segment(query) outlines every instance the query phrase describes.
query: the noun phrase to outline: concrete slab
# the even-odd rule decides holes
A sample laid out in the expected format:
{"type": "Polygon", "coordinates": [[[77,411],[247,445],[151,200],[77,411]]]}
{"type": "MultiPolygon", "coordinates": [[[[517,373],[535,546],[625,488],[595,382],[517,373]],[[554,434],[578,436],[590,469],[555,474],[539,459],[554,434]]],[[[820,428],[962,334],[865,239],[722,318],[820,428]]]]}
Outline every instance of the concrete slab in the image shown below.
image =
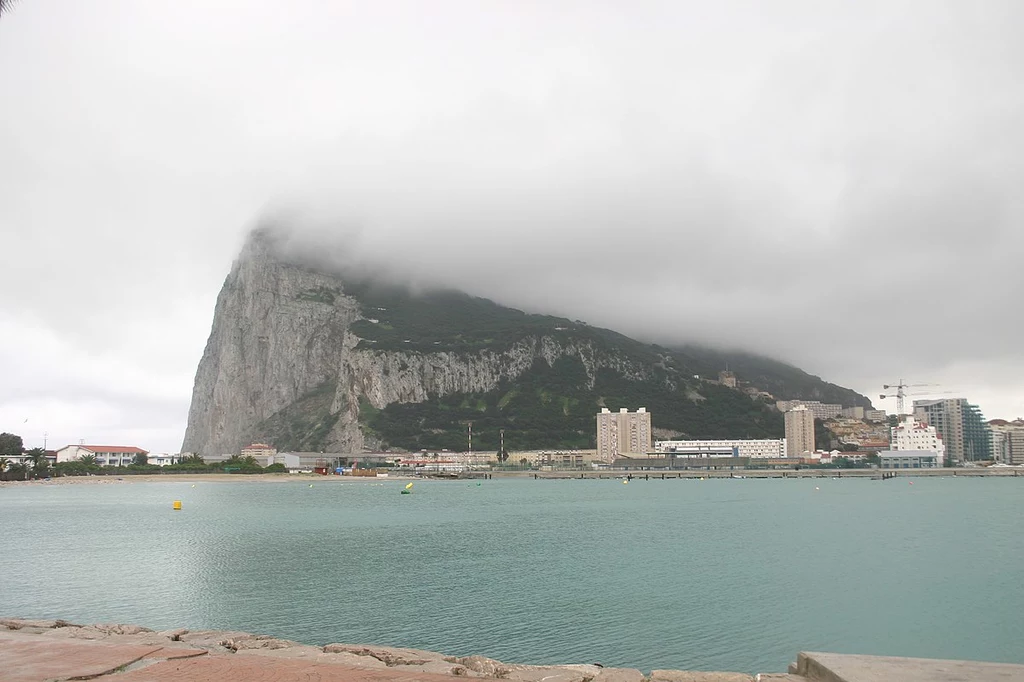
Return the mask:
{"type": "Polygon", "coordinates": [[[651,682],[753,682],[754,677],[742,673],[726,672],[714,672],[667,670],[653,670],[650,677],[651,682]]]}
{"type": "Polygon", "coordinates": [[[1024,665],[968,661],[837,654],[812,652],[800,652],[795,672],[818,682],[1024,682],[1024,665]]]}
{"type": "Polygon", "coordinates": [[[451,676],[399,670],[395,668],[375,669],[352,668],[333,664],[320,664],[302,660],[293,660],[253,656],[215,655],[182,660],[161,662],[141,669],[128,671],[116,676],[117,682],[217,682],[236,681],[283,682],[308,682],[313,679],[319,682],[453,682],[451,676]]]}

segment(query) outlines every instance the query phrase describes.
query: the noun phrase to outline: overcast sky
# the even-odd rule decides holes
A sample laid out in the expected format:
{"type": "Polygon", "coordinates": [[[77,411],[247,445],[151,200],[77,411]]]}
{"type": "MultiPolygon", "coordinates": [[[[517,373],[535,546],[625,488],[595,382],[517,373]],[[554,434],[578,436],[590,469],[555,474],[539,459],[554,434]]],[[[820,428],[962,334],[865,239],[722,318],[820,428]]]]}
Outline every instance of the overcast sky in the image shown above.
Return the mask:
{"type": "Polygon", "coordinates": [[[690,339],[761,350],[877,399],[880,385],[902,378],[978,402],[988,418],[1024,416],[1022,320],[1024,223],[1024,3],[939,1],[467,2],[20,0],[0,24],[0,429],[22,434],[28,446],[77,442],[131,444],[155,451],[176,451],[181,444],[195,370],[209,332],[215,297],[247,231],[267,212],[350,236],[352,253],[528,310],[561,314],[661,342],[690,339]]]}

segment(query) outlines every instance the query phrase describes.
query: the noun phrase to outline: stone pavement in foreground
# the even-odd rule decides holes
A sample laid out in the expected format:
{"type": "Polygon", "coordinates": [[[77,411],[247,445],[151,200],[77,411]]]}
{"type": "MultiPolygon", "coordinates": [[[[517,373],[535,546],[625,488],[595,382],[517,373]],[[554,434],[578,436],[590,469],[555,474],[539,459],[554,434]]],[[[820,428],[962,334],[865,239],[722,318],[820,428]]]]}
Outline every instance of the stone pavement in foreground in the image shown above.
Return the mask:
{"type": "Polygon", "coordinates": [[[115,682],[454,682],[457,678],[500,679],[510,682],[782,682],[1024,682],[1024,665],[801,652],[789,672],[752,676],[741,673],[656,670],[645,676],[640,670],[583,665],[539,666],[508,664],[481,657],[447,657],[437,653],[402,648],[338,644],[316,647],[243,632],[177,630],[158,632],[130,625],[77,626],[60,621],[32,621],[0,619],[0,680],[7,682],[58,682],[93,679],[115,682]]]}

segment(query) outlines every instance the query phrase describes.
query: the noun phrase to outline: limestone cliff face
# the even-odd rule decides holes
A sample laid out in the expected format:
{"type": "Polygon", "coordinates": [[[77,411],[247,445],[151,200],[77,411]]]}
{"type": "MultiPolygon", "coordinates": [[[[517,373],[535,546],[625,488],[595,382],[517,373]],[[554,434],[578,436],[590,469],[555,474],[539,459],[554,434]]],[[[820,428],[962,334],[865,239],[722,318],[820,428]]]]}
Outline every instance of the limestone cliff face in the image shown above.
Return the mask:
{"type": "Polygon", "coordinates": [[[641,380],[651,377],[650,367],[612,351],[595,349],[592,343],[539,334],[522,338],[504,350],[485,349],[472,352],[434,352],[390,351],[364,347],[350,326],[363,318],[360,302],[347,293],[343,279],[288,262],[277,251],[272,239],[253,235],[232,267],[218,298],[211,333],[197,373],[182,451],[207,455],[238,452],[242,446],[288,428],[319,434],[317,442],[325,452],[360,452],[366,444],[359,420],[361,400],[379,410],[394,402],[416,402],[457,392],[487,392],[527,371],[539,357],[549,364],[568,354],[580,359],[592,383],[600,368],[610,368],[627,378],[641,380]]]}

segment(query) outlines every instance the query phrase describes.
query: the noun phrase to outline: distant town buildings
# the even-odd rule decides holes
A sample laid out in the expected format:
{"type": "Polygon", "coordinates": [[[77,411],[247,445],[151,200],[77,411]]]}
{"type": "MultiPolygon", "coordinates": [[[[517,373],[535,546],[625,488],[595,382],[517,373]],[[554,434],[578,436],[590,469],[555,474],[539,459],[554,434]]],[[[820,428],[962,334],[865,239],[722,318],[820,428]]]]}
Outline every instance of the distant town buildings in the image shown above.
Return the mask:
{"type": "Polygon", "coordinates": [[[991,444],[990,457],[996,462],[1004,464],[1017,466],[1024,465],[1024,420],[1020,419],[1010,422],[1005,420],[997,419],[988,422],[990,432],[991,444]]]}
{"type": "Polygon", "coordinates": [[[915,418],[928,425],[935,427],[939,436],[944,444],[947,463],[955,464],[964,462],[985,460],[991,456],[991,447],[989,429],[978,406],[969,403],[963,398],[932,400],[915,400],[913,404],[915,418]]]}
{"type": "Polygon", "coordinates": [[[936,428],[919,421],[910,416],[904,416],[902,421],[896,426],[891,428],[891,445],[892,451],[907,452],[919,452],[926,451],[934,453],[940,466],[944,466],[946,459],[946,450],[936,428]]]}
{"type": "Polygon", "coordinates": [[[629,412],[625,407],[615,413],[604,407],[596,416],[597,436],[597,459],[607,462],[611,462],[620,455],[633,454],[647,454],[652,447],[651,414],[643,407],[639,407],[636,412],[629,412]]]}
{"type": "Polygon", "coordinates": [[[783,458],[787,456],[786,439],[768,439],[754,440],[749,440],[672,440],[656,441],[654,448],[654,452],[661,455],[670,454],[713,454],[732,453],[732,456],[756,459],[783,458]]]}
{"type": "Polygon", "coordinates": [[[147,451],[134,446],[122,446],[88,445],[82,444],[78,445],[69,445],[58,450],[56,454],[56,463],[80,460],[85,455],[94,457],[98,465],[105,466],[127,466],[133,463],[137,455],[148,455],[147,451]]]}
{"type": "Polygon", "coordinates": [[[243,448],[240,453],[242,458],[248,457],[252,457],[258,460],[261,458],[267,458],[277,454],[277,449],[268,444],[262,443],[254,443],[243,448]]]}
{"type": "Polygon", "coordinates": [[[784,413],[785,425],[786,457],[801,457],[806,453],[815,453],[815,445],[814,414],[806,405],[798,404],[784,413]]]}
{"type": "Polygon", "coordinates": [[[825,404],[818,401],[794,400],[781,400],[776,402],[776,407],[782,412],[788,412],[800,406],[804,407],[812,413],[813,417],[822,421],[840,416],[844,407],[838,404],[825,404]]]}

